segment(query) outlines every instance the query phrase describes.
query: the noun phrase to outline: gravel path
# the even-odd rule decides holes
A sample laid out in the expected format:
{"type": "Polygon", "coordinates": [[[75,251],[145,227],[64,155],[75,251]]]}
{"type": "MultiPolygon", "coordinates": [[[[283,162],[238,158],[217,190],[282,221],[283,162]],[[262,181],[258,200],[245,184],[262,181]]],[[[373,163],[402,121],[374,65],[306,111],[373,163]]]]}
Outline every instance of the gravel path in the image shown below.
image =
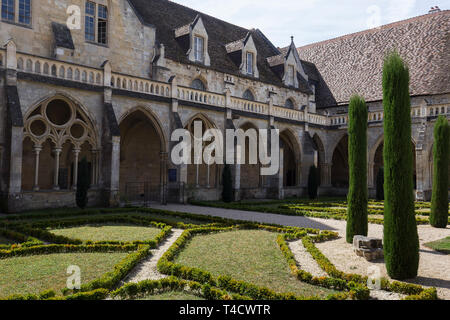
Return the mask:
{"type": "Polygon", "coordinates": [[[289,247],[294,255],[297,265],[300,269],[310,273],[311,274],[316,277],[324,277],[328,275],[321,269],[317,263],[310,254],[305,248],[301,240],[296,240],[298,241],[293,241],[288,243],[289,247]]]}
{"type": "Polygon", "coordinates": [[[324,230],[334,230],[328,223],[328,220],[322,219],[315,219],[307,217],[297,216],[289,216],[266,213],[254,212],[239,210],[231,210],[220,208],[215,208],[199,206],[175,204],[163,205],[155,204],[150,207],[156,209],[191,213],[203,215],[207,215],[238,220],[252,221],[256,222],[289,226],[306,227],[324,230]]]}
{"type": "MultiPolygon", "coordinates": [[[[352,245],[346,243],[345,238],[346,221],[295,216],[288,216],[273,214],[216,208],[186,205],[171,204],[166,206],[158,205],[153,205],[152,208],[206,215],[265,223],[270,223],[288,226],[307,227],[315,228],[323,230],[331,230],[336,231],[341,235],[339,239],[318,244],[317,246],[337,268],[345,272],[367,275],[369,266],[376,266],[380,268],[380,272],[382,276],[387,276],[386,268],[383,261],[368,262],[363,258],[359,257],[353,252],[352,245]]],[[[419,225],[418,229],[420,241],[420,255],[419,276],[415,279],[406,282],[415,283],[430,287],[436,287],[440,298],[450,300],[450,255],[445,255],[434,251],[424,246],[424,244],[433,241],[442,239],[450,236],[450,228],[444,229],[435,229],[428,225],[419,225]]],[[[379,238],[383,237],[383,225],[369,224],[369,236],[379,238]]]]}
{"type": "MultiPolygon", "coordinates": [[[[450,300],[450,255],[441,254],[424,246],[425,243],[441,239],[450,236],[450,228],[444,229],[436,229],[426,225],[418,226],[420,244],[420,253],[419,276],[415,279],[409,280],[405,282],[420,284],[427,287],[437,287],[438,294],[441,299],[450,300]]],[[[341,221],[333,221],[331,222],[342,238],[322,243],[315,244],[338,269],[348,273],[356,273],[364,275],[368,275],[368,268],[372,266],[379,267],[381,276],[388,277],[385,265],[384,260],[369,262],[365,259],[354,254],[352,245],[346,243],[344,236],[345,234],[345,222],[341,221]]],[[[370,224],[369,227],[369,236],[379,238],[383,238],[383,226],[370,224]]]]}
{"type": "Polygon", "coordinates": [[[178,229],[172,229],[172,234],[156,249],[151,251],[152,255],[150,256],[135,267],[132,271],[126,278],[123,283],[137,283],[144,280],[159,280],[164,278],[168,276],[162,274],[158,272],[157,268],[157,264],[159,260],[162,256],[182,234],[184,230],[178,229]]]}

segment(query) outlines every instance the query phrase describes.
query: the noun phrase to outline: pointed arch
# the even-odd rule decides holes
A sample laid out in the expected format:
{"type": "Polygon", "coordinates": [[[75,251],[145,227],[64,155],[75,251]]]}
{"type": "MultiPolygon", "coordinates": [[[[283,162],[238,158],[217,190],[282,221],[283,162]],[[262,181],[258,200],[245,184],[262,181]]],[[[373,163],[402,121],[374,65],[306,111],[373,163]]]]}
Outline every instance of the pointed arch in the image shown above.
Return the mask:
{"type": "Polygon", "coordinates": [[[297,137],[293,131],[289,127],[280,133],[280,148],[283,148],[283,183],[285,187],[293,187],[298,185],[301,177],[300,178],[301,150],[300,143],[297,137]]]}
{"type": "Polygon", "coordinates": [[[287,98],[289,99],[286,99],[284,107],[290,109],[297,109],[295,108],[297,104],[296,103],[295,99],[291,97],[287,98]]]}
{"type": "Polygon", "coordinates": [[[242,98],[249,101],[256,101],[256,95],[255,91],[251,88],[249,86],[244,92],[242,98]]]}
{"type": "Polygon", "coordinates": [[[331,182],[334,187],[339,188],[348,188],[349,184],[349,178],[348,155],[348,134],[346,133],[338,142],[333,152],[332,158],[331,177],[331,182]]]}
{"type": "MultiPolygon", "coordinates": [[[[220,178],[219,179],[220,166],[216,164],[208,165],[203,158],[203,152],[206,147],[212,143],[212,141],[202,143],[202,154],[200,155],[203,159],[194,159],[195,156],[194,151],[194,144],[192,144],[191,157],[191,164],[187,166],[187,184],[199,188],[214,188],[218,186],[220,178]],[[201,164],[197,164],[200,160],[201,164]]],[[[194,136],[194,125],[198,120],[202,125],[202,134],[204,135],[208,129],[217,129],[217,128],[214,122],[210,120],[208,116],[202,113],[197,113],[186,122],[184,128],[190,132],[192,137],[194,136]]],[[[223,149],[222,144],[218,147],[223,149]]]]}
{"type": "Polygon", "coordinates": [[[86,144],[90,146],[87,153],[83,154],[89,161],[91,179],[91,184],[97,184],[98,178],[93,172],[98,172],[97,163],[94,159],[99,146],[98,135],[95,126],[95,122],[81,103],[64,93],[59,93],[50,95],[39,100],[25,112],[22,171],[23,190],[28,191],[49,190],[67,190],[76,188],[78,176],[76,175],[78,166],[80,152],[86,144]]]}
{"type": "Polygon", "coordinates": [[[205,78],[201,76],[198,76],[192,81],[190,87],[197,90],[203,91],[207,91],[208,86],[205,78]]]}
{"type": "Polygon", "coordinates": [[[137,106],[122,115],[119,124],[121,137],[120,156],[120,195],[128,201],[162,201],[161,197],[164,190],[165,178],[166,174],[165,169],[165,157],[161,156],[167,153],[167,141],[161,123],[151,110],[141,106],[137,106]]]}
{"type": "Polygon", "coordinates": [[[158,134],[161,142],[160,146],[162,152],[167,152],[167,144],[168,139],[163,129],[163,126],[161,122],[154,112],[148,108],[141,106],[137,106],[122,114],[119,120],[119,126],[131,115],[140,111],[145,117],[151,123],[158,134]]]}

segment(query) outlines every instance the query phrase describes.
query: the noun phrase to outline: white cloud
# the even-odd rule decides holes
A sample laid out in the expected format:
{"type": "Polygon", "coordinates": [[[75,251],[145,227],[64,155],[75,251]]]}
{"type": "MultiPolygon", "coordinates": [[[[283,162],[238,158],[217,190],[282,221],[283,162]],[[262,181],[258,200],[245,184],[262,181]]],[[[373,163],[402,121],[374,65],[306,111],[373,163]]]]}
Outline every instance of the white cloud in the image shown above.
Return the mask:
{"type": "Polygon", "coordinates": [[[302,45],[323,40],[366,29],[370,26],[375,26],[392,22],[427,13],[431,6],[438,5],[443,9],[450,7],[450,0],[337,0],[280,0],[276,1],[270,0],[174,0],[179,3],[245,28],[257,28],[264,32],[269,39],[277,46],[285,46],[289,44],[290,36],[294,34],[296,45],[302,45]],[[373,12],[367,9],[376,5],[379,9],[379,17],[373,17],[373,12]]]}
{"type": "Polygon", "coordinates": [[[416,0],[391,0],[387,9],[387,21],[385,22],[393,22],[409,18],[415,6],[416,2],[416,0]]]}

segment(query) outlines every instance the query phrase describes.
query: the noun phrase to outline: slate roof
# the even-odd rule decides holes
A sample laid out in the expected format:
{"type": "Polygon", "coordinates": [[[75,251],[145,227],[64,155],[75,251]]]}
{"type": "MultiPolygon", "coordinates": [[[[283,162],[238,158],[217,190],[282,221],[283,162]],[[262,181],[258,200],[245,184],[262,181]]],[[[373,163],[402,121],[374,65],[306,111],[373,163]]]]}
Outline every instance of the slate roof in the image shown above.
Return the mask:
{"type": "MultiPolygon", "coordinates": [[[[235,50],[240,45],[239,41],[246,38],[250,31],[258,52],[257,59],[257,63],[259,74],[259,78],[255,80],[282,87],[285,87],[279,76],[272,70],[266,58],[281,54],[278,50],[259,30],[255,29],[249,30],[226,22],[205,14],[199,12],[168,0],[128,0],[143,23],[156,27],[156,41],[160,43],[164,44],[166,58],[185,64],[194,64],[188,60],[186,55],[185,44],[175,38],[175,30],[191,24],[198,15],[200,15],[208,34],[208,52],[211,60],[211,64],[210,68],[221,72],[247,77],[239,73],[239,67],[231,58],[227,51],[226,45],[229,45],[227,50],[235,50]]],[[[305,88],[302,86],[299,90],[305,92],[309,92],[309,87],[305,88]]],[[[176,34],[182,34],[181,29],[176,34]]]]}
{"type": "Polygon", "coordinates": [[[71,33],[67,26],[65,24],[61,24],[54,22],[52,22],[52,28],[54,36],[55,42],[55,46],[57,47],[61,47],[70,49],[75,50],[74,45],[71,33]]]}
{"type": "Polygon", "coordinates": [[[377,101],[382,100],[382,67],[385,54],[395,48],[409,65],[411,80],[410,90],[412,96],[428,95],[450,93],[450,10],[438,12],[424,15],[372,29],[309,45],[298,48],[300,58],[311,63],[302,62],[306,72],[310,77],[315,75],[319,84],[316,100],[318,107],[325,107],[348,103],[350,96],[354,93],[362,94],[367,101],[377,101]]]}

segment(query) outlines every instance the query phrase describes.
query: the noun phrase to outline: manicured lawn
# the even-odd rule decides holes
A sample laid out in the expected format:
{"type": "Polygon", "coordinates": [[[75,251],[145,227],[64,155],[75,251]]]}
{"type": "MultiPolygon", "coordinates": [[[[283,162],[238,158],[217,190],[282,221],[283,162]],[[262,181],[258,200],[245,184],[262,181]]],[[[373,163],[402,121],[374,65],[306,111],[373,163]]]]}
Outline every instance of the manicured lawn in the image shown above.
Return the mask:
{"type": "Polygon", "coordinates": [[[10,244],[14,244],[15,242],[9,239],[5,238],[1,236],[0,237],[0,244],[4,244],[8,245],[10,244]]]}
{"type": "Polygon", "coordinates": [[[75,264],[81,268],[81,282],[86,283],[99,277],[103,274],[112,270],[114,266],[125,257],[128,253],[74,253],[72,254],[54,254],[7,258],[0,260],[0,297],[6,297],[13,294],[25,294],[32,293],[36,294],[49,289],[53,289],[60,295],[60,289],[65,288],[68,275],[66,272],[68,267],[75,264]]]}
{"type": "Polygon", "coordinates": [[[185,292],[166,292],[168,293],[164,293],[156,295],[151,295],[137,300],[158,300],[162,301],[171,300],[187,300],[191,301],[196,300],[206,300],[202,298],[185,292]]]}
{"type": "Polygon", "coordinates": [[[450,254],[450,237],[447,237],[447,238],[437,241],[429,243],[426,244],[426,246],[432,249],[443,253],[450,254]]]}
{"type": "Polygon", "coordinates": [[[119,225],[110,224],[106,225],[93,225],[76,227],[70,228],[49,230],[55,234],[64,236],[75,239],[79,239],[85,241],[89,240],[98,241],[118,241],[129,242],[139,240],[150,240],[155,238],[161,230],[157,228],[149,227],[125,225],[119,225]]]}
{"type": "Polygon", "coordinates": [[[334,291],[300,282],[291,274],[287,263],[276,242],[277,234],[258,230],[243,230],[238,231],[196,236],[188,244],[176,259],[176,263],[207,270],[215,276],[228,275],[235,279],[250,282],[259,286],[264,286],[278,292],[292,292],[298,295],[310,296],[315,295],[325,296],[334,291]]]}

